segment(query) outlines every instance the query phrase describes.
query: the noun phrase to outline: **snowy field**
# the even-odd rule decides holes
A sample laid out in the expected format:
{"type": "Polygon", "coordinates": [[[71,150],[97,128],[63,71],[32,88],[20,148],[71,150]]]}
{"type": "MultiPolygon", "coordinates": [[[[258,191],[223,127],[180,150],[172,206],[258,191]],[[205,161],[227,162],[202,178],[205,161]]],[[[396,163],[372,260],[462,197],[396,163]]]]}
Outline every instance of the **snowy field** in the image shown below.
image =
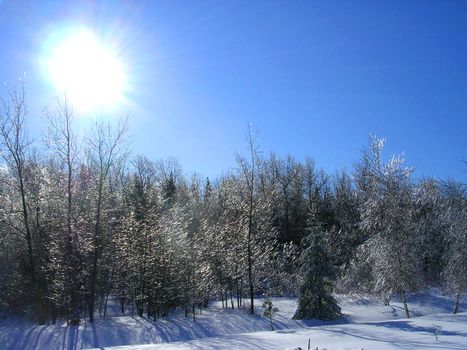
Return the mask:
{"type": "Polygon", "coordinates": [[[364,349],[390,350],[397,349],[421,350],[428,349],[456,349],[463,350],[467,349],[467,312],[456,316],[448,315],[427,316],[410,320],[382,321],[364,323],[327,326],[319,326],[311,328],[291,329],[272,332],[257,332],[245,334],[233,335],[167,344],[132,346],[116,347],[108,348],[114,350],[156,350],[165,349],[169,350],[196,349],[293,349],[300,347],[305,350],[310,340],[311,349],[353,349],[357,350],[364,349]],[[438,328],[437,341],[434,333],[438,328]]]}
{"type": "MultiPolygon", "coordinates": [[[[110,317],[106,319],[97,319],[94,324],[85,323],[79,326],[56,325],[38,326],[31,322],[16,318],[9,318],[0,322],[0,349],[48,349],[53,350],[99,348],[106,348],[131,350],[142,349],[291,349],[299,347],[306,349],[309,338],[313,349],[375,349],[379,350],[394,349],[467,349],[467,302],[461,305],[462,314],[450,315],[453,305],[452,299],[443,296],[436,290],[412,296],[408,299],[413,318],[407,321],[401,302],[393,302],[388,306],[373,298],[338,296],[345,317],[337,322],[305,321],[296,321],[291,319],[297,305],[297,300],[293,298],[273,298],[274,305],[280,308],[274,323],[276,331],[270,332],[270,321],[260,316],[251,316],[241,310],[222,309],[220,303],[213,303],[209,309],[197,318],[195,323],[189,318],[177,315],[155,322],[133,316],[118,316],[118,307],[110,308],[110,317]]],[[[257,311],[261,312],[262,300],[256,300],[257,311]]]]}

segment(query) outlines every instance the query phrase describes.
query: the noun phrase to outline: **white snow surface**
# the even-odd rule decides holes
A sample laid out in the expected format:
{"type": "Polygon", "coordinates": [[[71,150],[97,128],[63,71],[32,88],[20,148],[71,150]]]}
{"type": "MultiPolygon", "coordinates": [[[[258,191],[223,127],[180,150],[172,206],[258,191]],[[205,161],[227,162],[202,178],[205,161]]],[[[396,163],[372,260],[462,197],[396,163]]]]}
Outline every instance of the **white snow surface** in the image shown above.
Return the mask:
{"type": "MultiPolygon", "coordinates": [[[[16,350],[43,349],[57,350],[86,349],[90,348],[118,350],[159,349],[295,349],[299,347],[306,350],[309,339],[312,349],[375,349],[379,350],[394,349],[467,349],[467,302],[461,305],[461,313],[457,315],[450,314],[453,307],[453,298],[442,295],[439,290],[432,289],[424,293],[409,296],[409,305],[412,318],[407,320],[401,303],[394,300],[388,307],[376,298],[361,296],[337,296],[344,315],[340,321],[324,322],[315,320],[303,321],[291,320],[298,303],[296,298],[273,298],[273,304],[280,309],[274,320],[275,332],[270,331],[269,320],[258,315],[252,316],[243,310],[222,309],[220,302],[214,303],[193,321],[180,313],[155,322],[135,316],[118,316],[118,305],[111,305],[108,319],[97,318],[93,324],[84,321],[80,326],[71,326],[64,323],[53,325],[38,326],[31,321],[11,317],[0,321],[0,349],[16,350]]],[[[255,301],[257,312],[261,313],[262,299],[255,301]]]]}

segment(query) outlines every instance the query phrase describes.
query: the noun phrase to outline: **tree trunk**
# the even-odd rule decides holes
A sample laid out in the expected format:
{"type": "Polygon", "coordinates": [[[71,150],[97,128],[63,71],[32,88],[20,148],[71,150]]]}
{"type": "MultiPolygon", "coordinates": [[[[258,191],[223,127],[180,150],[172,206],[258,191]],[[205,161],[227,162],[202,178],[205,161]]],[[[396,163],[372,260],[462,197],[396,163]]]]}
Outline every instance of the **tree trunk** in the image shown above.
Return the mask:
{"type": "Polygon", "coordinates": [[[252,199],[251,197],[250,204],[249,222],[248,229],[248,242],[247,247],[248,269],[249,286],[250,298],[250,314],[254,315],[254,287],[253,282],[252,261],[251,236],[252,226],[252,213],[253,207],[252,199]]]}
{"type": "Polygon", "coordinates": [[[108,301],[111,289],[111,284],[110,280],[112,277],[112,273],[111,276],[109,279],[109,284],[106,295],[104,305],[104,310],[103,315],[104,319],[106,318],[107,308],[108,301]]]}
{"type": "Polygon", "coordinates": [[[240,309],[240,299],[239,282],[237,277],[236,280],[236,296],[237,308],[240,309]]]}
{"type": "Polygon", "coordinates": [[[234,308],[233,293],[233,289],[231,281],[229,284],[230,290],[230,294],[231,308],[234,309],[235,307],[234,308]]]}
{"type": "Polygon", "coordinates": [[[455,308],[454,306],[453,314],[457,314],[459,310],[460,298],[460,290],[459,290],[456,295],[455,308]]]}
{"type": "Polygon", "coordinates": [[[21,198],[23,221],[25,229],[28,251],[29,269],[31,279],[31,283],[33,292],[33,307],[36,314],[38,324],[41,325],[45,324],[46,318],[43,308],[43,302],[42,297],[36,276],[36,269],[34,259],[33,247],[32,242],[32,234],[29,223],[28,211],[27,206],[24,183],[23,178],[23,167],[22,163],[19,159],[16,160],[18,176],[19,180],[19,187],[21,198]]]}
{"type": "Polygon", "coordinates": [[[121,310],[121,314],[124,315],[125,308],[124,307],[125,303],[125,299],[123,298],[124,297],[120,298],[120,304],[121,310]]]}
{"type": "Polygon", "coordinates": [[[403,300],[404,308],[406,315],[407,318],[410,318],[410,315],[407,302],[406,292],[403,292],[403,300]]]}
{"type": "Polygon", "coordinates": [[[94,234],[93,241],[93,253],[92,268],[90,278],[90,289],[88,303],[89,321],[92,323],[94,320],[95,289],[96,288],[97,274],[98,259],[101,228],[101,209],[102,201],[103,183],[104,179],[102,173],[99,178],[98,191],[97,205],[96,212],[96,218],[94,234]]]}

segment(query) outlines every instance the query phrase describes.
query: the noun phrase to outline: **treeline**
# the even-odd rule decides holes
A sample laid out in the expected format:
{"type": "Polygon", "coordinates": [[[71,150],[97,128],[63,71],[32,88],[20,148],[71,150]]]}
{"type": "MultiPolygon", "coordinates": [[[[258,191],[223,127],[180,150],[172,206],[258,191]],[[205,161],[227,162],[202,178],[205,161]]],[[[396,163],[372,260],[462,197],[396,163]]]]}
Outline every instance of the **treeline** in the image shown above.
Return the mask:
{"type": "MultiPolygon", "coordinates": [[[[467,288],[467,214],[466,185],[452,181],[444,182],[433,179],[414,180],[399,156],[384,163],[382,156],[383,140],[373,138],[353,171],[330,175],[316,168],[310,157],[301,163],[292,157],[260,156],[255,134],[249,129],[246,155],[237,157],[237,169],[213,181],[196,176],[186,177],[175,160],[153,162],[143,156],[130,156],[126,134],[126,122],[113,126],[98,120],[86,134],[75,129],[73,108],[64,100],[44,113],[48,126],[43,139],[32,141],[26,134],[26,109],[23,92],[12,91],[4,98],[0,116],[0,140],[3,163],[0,172],[0,309],[17,312],[32,310],[39,324],[63,318],[75,325],[85,316],[92,322],[96,314],[105,317],[108,298],[118,299],[121,309],[154,319],[166,316],[173,308],[183,308],[192,318],[213,299],[221,300],[225,307],[254,309],[253,297],[262,294],[275,295],[318,294],[318,303],[325,301],[332,290],[365,292],[377,295],[387,302],[397,293],[405,300],[406,294],[429,285],[441,286],[455,297],[456,313],[461,295],[467,288]]],[[[326,318],[326,313],[317,312],[317,317],[326,318]]]]}

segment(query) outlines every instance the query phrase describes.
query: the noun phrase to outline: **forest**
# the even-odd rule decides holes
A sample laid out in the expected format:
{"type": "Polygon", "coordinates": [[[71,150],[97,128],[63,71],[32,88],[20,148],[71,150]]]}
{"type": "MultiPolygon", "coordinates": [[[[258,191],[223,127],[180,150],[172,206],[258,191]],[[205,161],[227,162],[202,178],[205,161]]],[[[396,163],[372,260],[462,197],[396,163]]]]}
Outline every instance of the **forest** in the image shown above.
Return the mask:
{"type": "Polygon", "coordinates": [[[96,317],[105,317],[109,299],[117,300],[122,310],[155,320],[169,315],[172,310],[181,309],[194,320],[212,300],[221,300],[224,308],[243,308],[246,312],[255,313],[255,296],[300,296],[296,318],[336,319],[341,315],[332,292],[373,294],[388,304],[395,295],[403,299],[406,316],[410,318],[410,307],[406,300],[408,294],[432,286],[440,287],[452,297],[454,314],[458,311],[460,299],[467,288],[467,185],[450,179],[416,178],[401,156],[383,157],[384,140],[371,135],[353,169],[331,174],[315,166],[312,157],[297,161],[293,155],[283,157],[260,150],[258,134],[251,127],[246,131],[245,152],[236,156],[236,168],[214,179],[184,173],[180,164],[174,159],[154,161],[144,156],[132,154],[128,136],[128,122],[111,123],[99,119],[86,131],[77,129],[75,111],[65,98],[42,114],[48,124],[43,137],[34,139],[28,136],[28,113],[23,89],[12,89],[4,95],[0,112],[0,313],[32,314],[38,324],[54,323],[61,318],[74,325],[86,317],[92,323],[96,317]]]}

